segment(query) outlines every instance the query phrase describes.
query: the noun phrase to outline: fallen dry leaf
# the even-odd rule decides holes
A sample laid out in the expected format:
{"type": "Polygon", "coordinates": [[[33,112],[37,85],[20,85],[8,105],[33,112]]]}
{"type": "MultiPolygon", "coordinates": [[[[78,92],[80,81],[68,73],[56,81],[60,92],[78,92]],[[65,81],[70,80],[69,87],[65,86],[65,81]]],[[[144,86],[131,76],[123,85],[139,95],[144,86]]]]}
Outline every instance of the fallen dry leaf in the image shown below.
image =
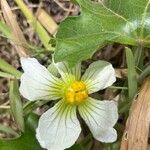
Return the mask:
{"type": "Polygon", "coordinates": [[[140,91],[138,96],[133,102],[128,119],[127,124],[126,122],[126,127],[122,141],[120,150],[146,150],[148,146],[149,127],[150,125],[150,77],[148,77],[145,81],[140,91]]]}

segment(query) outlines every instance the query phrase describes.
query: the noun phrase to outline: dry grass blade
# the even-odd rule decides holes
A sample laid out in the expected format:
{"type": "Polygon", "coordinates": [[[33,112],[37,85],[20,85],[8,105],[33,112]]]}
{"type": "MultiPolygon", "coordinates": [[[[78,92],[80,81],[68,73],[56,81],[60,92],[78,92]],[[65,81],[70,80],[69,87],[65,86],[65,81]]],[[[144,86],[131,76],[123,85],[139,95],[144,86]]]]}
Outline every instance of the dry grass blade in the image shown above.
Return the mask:
{"type": "Polygon", "coordinates": [[[124,137],[122,138],[122,142],[120,150],[146,150],[148,146],[149,127],[150,125],[150,77],[146,79],[142,87],[136,100],[133,102],[128,120],[126,125],[126,129],[124,133],[124,137]]]}
{"type": "Polygon", "coordinates": [[[37,16],[37,18],[39,21],[51,35],[54,35],[56,32],[58,27],[56,23],[51,17],[51,16],[48,15],[43,9],[39,9],[36,16],[37,16]]]}
{"type": "Polygon", "coordinates": [[[25,48],[27,45],[26,39],[25,38],[15,18],[11,10],[11,9],[6,0],[1,0],[1,7],[3,14],[5,20],[8,25],[12,31],[13,36],[12,40],[13,40],[14,47],[15,45],[16,50],[20,57],[26,57],[27,55],[27,49],[25,48]]]}
{"type": "Polygon", "coordinates": [[[0,14],[0,21],[5,22],[3,17],[1,13],[0,14]]]}

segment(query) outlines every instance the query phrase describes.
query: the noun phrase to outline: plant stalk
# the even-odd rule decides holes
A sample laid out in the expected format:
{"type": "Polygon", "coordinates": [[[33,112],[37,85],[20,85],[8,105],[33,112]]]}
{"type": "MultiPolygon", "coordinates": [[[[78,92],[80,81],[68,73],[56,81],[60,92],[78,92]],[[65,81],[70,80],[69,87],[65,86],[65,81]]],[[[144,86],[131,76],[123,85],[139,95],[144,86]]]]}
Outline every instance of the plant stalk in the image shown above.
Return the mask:
{"type": "Polygon", "coordinates": [[[37,33],[40,39],[44,46],[47,50],[52,50],[55,48],[51,47],[51,45],[49,43],[51,38],[43,27],[37,20],[32,13],[24,3],[23,0],[15,0],[15,2],[16,2],[18,6],[21,10],[27,19],[28,21],[32,26],[37,33]]]}

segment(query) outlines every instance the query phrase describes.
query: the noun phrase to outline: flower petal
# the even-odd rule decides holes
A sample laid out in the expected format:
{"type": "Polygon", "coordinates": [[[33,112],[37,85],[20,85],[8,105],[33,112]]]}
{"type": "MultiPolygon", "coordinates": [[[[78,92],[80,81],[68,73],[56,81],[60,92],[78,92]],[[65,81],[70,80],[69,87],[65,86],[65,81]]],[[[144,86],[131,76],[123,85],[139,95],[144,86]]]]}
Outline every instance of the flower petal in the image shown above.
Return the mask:
{"type": "Polygon", "coordinates": [[[83,118],[96,139],[103,142],[113,142],[116,140],[117,136],[115,129],[113,127],[117,121],[118,117],[117,106],[115,102],[113,101],[101,101],[93,99],[89,97],[86,102],[83,105],[79,105],[78,109],[81,116],[83,118]]]}
{"type": "Polygon", "coordinates": [[[61,92],[60,92],[63,85],[62,81],[59,79],[55,77],[43,66],[34,58],[21,58],[21,64],[24,71],[23,75],[21,77],[20,93],[26,98],[31,101],[36,100],[42,99],[47,100],[54,100],[60,98],[61,98],[61,92]]]}
{"type": "Polygon", "coordinates": [[[53,61],[53,62],[58,70],[58,71],[60,74],[63,80],[64,80],[65,82],[68,77],[68,75],[72,75],[75,76],[75,80],[79,80],[81,76],[81,64],[80,63],[73,67],[74,68],[69,68],[68,64],[64,62],[60,62],[56,63],[53,61]]]}
{"type": "Polygon", "coordinates": [[[63,100],[60,100],[55,106],[44,113],[40,118],[36,136],[38,140],[42,147],[47,149],[50,150],[62,150],[68,148],[73,145],[79,136],[81,129],[79,122],[76,115],[76,106],[74,106],[66,104],[65,103],[63,100]]]}
{"type": "Polygon", "coordinates": [[[116,81],[115,72],[111,64],[105,61],[97,61],[93,63],[92,63],[86,71],[84,75],[82,76],[81,80],[82,80],[86,83],[89,94],[96,92],[107,87],[111,85],[116,81]]]}

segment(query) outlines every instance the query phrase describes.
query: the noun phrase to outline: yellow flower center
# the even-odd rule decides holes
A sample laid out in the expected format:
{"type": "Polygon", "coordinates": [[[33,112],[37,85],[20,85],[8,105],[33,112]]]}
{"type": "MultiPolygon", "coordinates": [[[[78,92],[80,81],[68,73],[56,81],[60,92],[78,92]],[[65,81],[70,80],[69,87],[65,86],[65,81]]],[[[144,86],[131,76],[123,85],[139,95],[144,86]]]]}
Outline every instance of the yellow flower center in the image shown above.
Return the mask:
{"type": "Polygon", "coordinates": [[[81,81],[74,81],[66,91],[65,95],[66,99],[67,102],[73,104],[79,104],[85,101],[88,96],[87,90],[86,89],[86,85],[81,81]]]}

